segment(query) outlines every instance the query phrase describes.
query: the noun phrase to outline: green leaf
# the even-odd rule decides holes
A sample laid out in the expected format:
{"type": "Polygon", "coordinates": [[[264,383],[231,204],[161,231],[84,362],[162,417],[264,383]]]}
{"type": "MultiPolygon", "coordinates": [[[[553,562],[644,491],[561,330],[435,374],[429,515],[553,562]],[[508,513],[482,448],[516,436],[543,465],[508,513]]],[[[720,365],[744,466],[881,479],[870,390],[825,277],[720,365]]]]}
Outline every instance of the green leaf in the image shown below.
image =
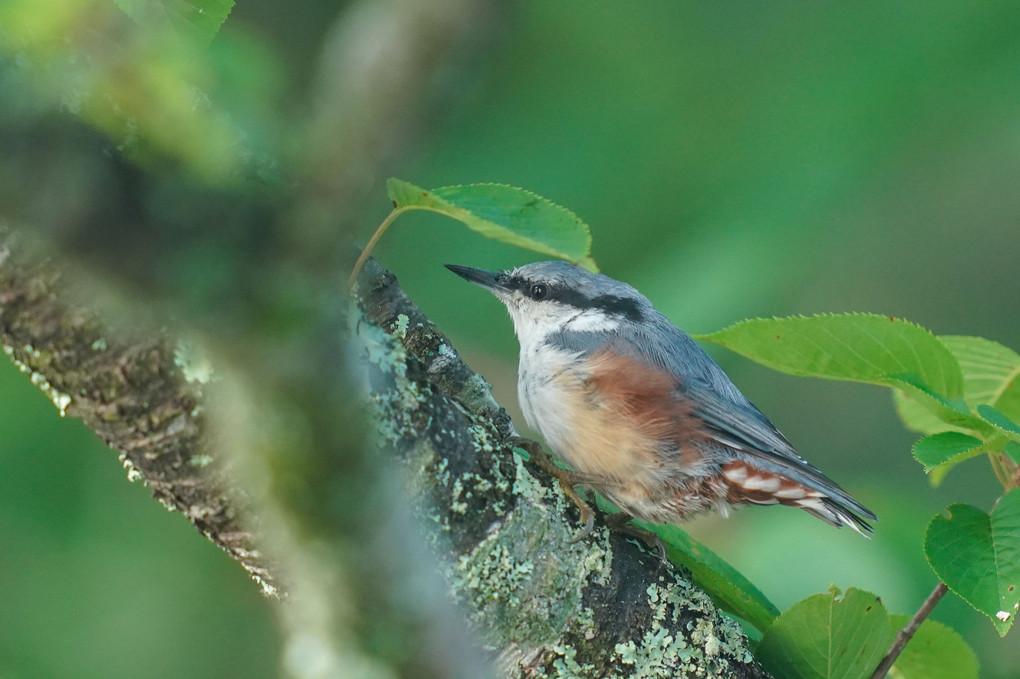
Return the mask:
{"type": "Polygon", "coordinates": [[[677,526],[651,524],[636,522],[640,526],[657,534],[663,541],[670,561],[685,566],[691,573],[697,583],[724,609],[745,620],[759,630],[766,631],[779,614],[779,610],[765,596],[760,590],[729,564],[677,526]]]}
{"type": "Polygon", "coordinates": [[[951,401],[933,392],[911,376],[900,375],[887,377],[880,382],[894,388],[943,424],[937,431],[958,430],[967,430],[990,431],[989,425],[968,410],[962,399],[955,399],[951,401]]]}
{"type": "Polygon", "coordinates": [[[170,28],[178,34],[208,42],[214,37],[230,13],[234,5],[234,0],[115,0],[115,4],[126,14],[139,24],[149,28],[170,28]]]}
{"type": "Polygon", "coordinates": [[[957,358],[964,376],[965,386],[964,398],[971,408],[981,404],[993,405],[1011,418],[1020,420],[1020,354],[1001,344],[981,337],[959,336],[940,336],[940,338],[957,358]]]}
{"type": "Polygon", "coordinates": [[[984,421],[990,424],[999,432],[1014,442],[1020,442],[1020,427],[1003,413],[994,407],[986,405],[979,405],[977,408],[978,413],[984,421]]]}
{"type": "Polygon", "coordinates": [[[396,209],[421,209],[440,213],[462,222],[473,230],[489,238],[567,260],[593,271],[599,271],[590,254],[592,241],[589,227],[573,212],[529,191],[501,184],[478,184],[441,187],[430,191],[392,177],[387,183],[388,193],[396,209]]]}
{"type": "Polygon", "coordinates": [[[932,434],[947,431],[958,431],[962,429],[948,424],[916,399],[912,398],[902,391],[894,389],[892,394],[896,411],[902,422],[907,429],[922,434],[932,434]]]}
{"type": "Polygon", "coordinates": [[[946,464],[932,470],[928,475],[929,482],[932,487],[939,487],[951,469],[955,467],[955,464],[946,464]]]}
{"type": "MultiPolygon", "coordinates": [[[[929,619],[923,622],[897,659],[888,676],[892,679],[978,679],[979,662],[974,652],[958,633],[942,624],[929,619]]],[[[910,619],[908,615],[891,615],[890,620],[893,633],[906,626],[910,619]]]]}
{"type": "Polygon", "coordinates": [[[700,338],[717,343],[769,367],[795,375],[885,384],[892,378],[922,385],[935,394],[951,400],[963,395],[963,377],[955,357],[935,336],[920,326],[891,317],[867,314],[846,314],[749,320],[700,338]]]}
{"type": "Polygon", "coordinates": [[[841,599],[837,588],[832,587],[828,594],[813,595],[795,604],[782,614],[766,632],[756,651],[756,657],[773,676],[789,679],[867,679],[886,653],[893,638],[887,612],[876,595],[850,587],[841,599]]]}
{"type": "Polygon", "coordinates": [[[993,404],[996,408],[1008,416],[1015,421],[1020,421],[1020,375],[1017,375],[1011,380],[1003,385],[998,397],[993,404]]]}
{"type": "Polygon", "coordinates": [[[943,432],[927,436],[917,441],[912,448],[914,458],[923,465],[925,472],[929,472],[943,464],[952,464],[982,452],[984,444],[981,440],[971,436],[957,432],[943,432]]]}
{"type": "Polygon", "coordinates": [[[1003,451],[1012,462],[1020,466],[1020,443],[1013,441],[1009,441],[1004,448],[1003,451]]]}
{"type": "MultiPolygon", "coordinates": [[[[941,340],[958,360],[964,380],[964,402],[969,410],[982,404],[993,405],[1014,421],[1020,418],[1020,355],[1009,348],[984,338],[964,336],[939,336],[941,340]]],[[[980,423],[956,420],[956,425],[949,423],[958,416],[943,410],[940,417],[933,410],[938,411],[940,406],[921,396],[912,397],[898,390],[893,394],[897,411],[906,428],[925,434],[972,429],[989,429],[977,418],[980,423]]]]}
{"type": "Polygon", "coordinates": [[[1011,627],[1020,606],[1020,489],[1013,489],[1001,497],[990,515],[968,504],[954,504],[947,507],[948,518],[940,514],[932,519],[925,534],[924,549],[927,560],[937,575],[949,588],[979,611],[987,615],[1001,635],[1005,635],[1011,627]]]}
{"type": "MultiPolygon", "coordinates": [[[[919,386],[901,380],[896,382],[895,401],[899,415],[908,428],[928,434],[934,434],[950,432],[970,436],[962,432],[990,433],[993,429],[988,423],[964,410],[962,405],[955,405],[919,386]]],[[[939,466],[926,470],[929,474],[929,481],[934,486],[939,486],[948,473],[958,463],[967,459],[968,455],[962,455],[939,466]]]]}

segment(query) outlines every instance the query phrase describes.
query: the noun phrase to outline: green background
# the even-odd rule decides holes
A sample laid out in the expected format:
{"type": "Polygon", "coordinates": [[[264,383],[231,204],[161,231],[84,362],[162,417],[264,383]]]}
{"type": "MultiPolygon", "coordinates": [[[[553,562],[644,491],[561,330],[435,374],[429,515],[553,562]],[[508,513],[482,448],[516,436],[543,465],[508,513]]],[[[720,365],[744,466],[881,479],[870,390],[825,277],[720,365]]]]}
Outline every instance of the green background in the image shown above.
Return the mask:
{"type": "MultiPolygon", "coordinates": [[[[710,332],[746,317],[860,310],[905,317],[942,334],[981,335],[1020,350],[1020,275],[1020,4],[1010,2],[785,3],[543,0],[509,5],[500,13],[476,68],[439,78],[437,112],[423,122],[423,142],[399,155],[392,174],[426,187],[487,181],[520,185],[572,209],[592,226],[595,257],[605,273],[634,284],[677,324],[692,332],[710,332]]],[[[11,365],[0,364],[0,677],[274,677],[280,652],[270,608],[239,568],[196,534],[182,517],[166,513],[141,486],[127,484],[117,459],[75,421],[60,420],[53,406],[11,365]]],[[[727,520],[708,516],[687,527],[739,569],[782,609],[832,583],[874,591],[894,614],[914,611],[936,582],[921,553],[923,527],[950,502],[971,502],[987,512],[1001,488],[981,459],[956,470],[934,491],[908,450],[916,437],[900,427],[885,389],[787,377],[710,347],[735,381],[809,459],[881,516],[872,542],[787,508],[750,508],[727,520]]],[[[531,260],[530,254],[481,239],[452,221],[419,212],[402,217],[375,252],[516,415],[516,342],[502,306],[442,268],[444,262],[499,269],[531,260]]],[[[982,658],[982,677],[1015,677],[1020,644],[999,638],[987,620],[950,594],[932,616],[962,633],[982,658]]],[[[295,52],[270,30],[275,3],[241,2],[222,30],[254,33],[286,60],[295,52]]],[[[362,225],[364,239],[389,208],[381,176],[376,183],[377,212],[362,225]]]]}

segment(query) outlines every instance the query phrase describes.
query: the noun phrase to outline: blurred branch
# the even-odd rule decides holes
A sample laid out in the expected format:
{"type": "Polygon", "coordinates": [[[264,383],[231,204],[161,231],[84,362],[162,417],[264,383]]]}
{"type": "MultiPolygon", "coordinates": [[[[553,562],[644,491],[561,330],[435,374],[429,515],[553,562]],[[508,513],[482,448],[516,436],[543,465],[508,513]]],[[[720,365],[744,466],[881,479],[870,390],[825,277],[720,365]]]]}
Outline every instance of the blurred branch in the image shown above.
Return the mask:
{"type": "MultiPolygon", "coordinates": [[[[363,194],[415,126],[454,48],[469,42],[495,2],[389,0],[359,3],[353,13],[339,18],[330,49],[325,50],[310,133],[265,164],[287,179],[248,182],[226,162],[205,173],[172,162],[173,134],[136,165],[82,119],[51,110],[64,94],[3,114],[17,124],[4,149],[0,210],[7,219],[47,230],[68,257],[81,256],[110,279],[140,285],[244,355],[244,390],[234,392],[241,415],[218,429],[202,408],[215,405],[183,368],[166,333],[110,327],[68,297],[57,266],[22,255],[8,236],[0,253],[0,335],[10,355],[67,415],[80,418],[114,449],[165,505],[178,509],[273,593],[286,573],[289,602],[280,608],[287,673],[302,677],[479,677],[479,656],[445,621],[444,606],[431,598],[430,569],[399,520],[403,494],[392,486],[393,467],[364,449],[356,419],[363,419],[343,374],[347,352],[338,330],[345,301],[335,260],[345,256],[346,235],[334,222],[355,223],[363,194]],[[283,329],[265,320],[283,316],[290,322],[283,329]],[[224,451],[249,455],[232,462],[224,451]]],[[[571,542],[577,528],[558,489],[547,477],[532,474],[504,443],[513,428],[481,377],[471,372],[386,273],[373,263],[360,277],[361,320],[356,335],[371,360],[372,403],[450,586],[466,608],[484,643],[499,652],[500,663],[509,675],[654,676],[708,672],[735,677],[765,676],[749,655],[743,633],[682,575],[603,528],[582,542],[571,542]]],[[[100,69],[96,73],[115,74],[144,114],[164,110],[150,92],[176,93],[188,72],[170,71],[167,90],[147,90],[150,67],[100,69]]],[[[116,64],[135,64],[131,50],[102,50],[116,64]]],[[[35,82],[16,59],[6,65],[24,81],[35,82]]],[[[182,100],[178,121],[189,121],[190,100],[182,100]]],[[[203,161],[202,142],[187,146],[203,161]]],[[[165,130],[157,120],[140,131],[165,130]]]]}
{"type": "MultiPolygon", "coordinates": [[[[413,558],[415,536],[401,523],[400,494],[387,491],[387,470],[366,454],[346,379],[340,312],[347,306],[336,261],[347,252],[349,233],[335,227],[337,218],[354,225],[366,177],[378,177],[389,154],[380,147],[404,138],[430,99],[434,71],[446,68],[466,35],[472,37],[493,3],[458,0],[435,5],[403,2],[363,3],[359,12],[372,18],[370,34],[344,33],[358,48],[345,53],[344,78],[332,82],[335,63],[324,57],[321,100],[341,92],[338,109],[320,105],[318,118],[342,129],[341,144],[298,108],[295,122],[277,108],[267,139],[286,142],[258,153],[231,142],[250,138],[242,120],[228,116],[268,104],[256,98],[215,102],[192,79],[217,64],[208,54],[191,52],[170,36],[141,35],[106,6],[101,21],[91,23],[86,42],[67,40],[80,7],[45,25],[47,40],[33,42],[38,32],[29,21],[12,42],[0,42],[0,80],[18,93],[0,100],[0,216],[44,232],[62,254],[57,267],[8,257],[10,288],[2,307],[9,352],[67,414],[80,417],[127,460],[166,505],[179,509],[256,575],[269,593],[279,592],[280,573],[287,573],[288,604],[276,608],[281,624],[283,668],[293,677],[479,677],[485,664],[450,614],[436,574],[413,558]],[[73,260],[85,261],[106,280],[144,294],[209,332],[244,370],[218,384],[215,403],[175,365],[172,340],[139,326],[128,340],[62,296],[59,270],[73,260]],[[358,58],[358,50],[381,48],[404,55],[400,61],[358,58]],[[317,203],[322,177],[328,177],[327,204],[317,203]],[[212,137],[190,135],[189,120],[200,124],[212,137]],[[66,106],[67,100],[94,102],[91,108],[66,106]],[[206,166],[210,157],[237,161],[206,166]],[[233,490],[232,483],[243,483],[247,496],[233,490]],[[307,126],[328,134],[301,134],[307,126]],[[81,94],[78,81],[95,84],[81,94]],[[249,525],[265,528],[256,539],[249,525]]],[[[21,2],[25,20],[46,13],[47,7],[21,2]]],[[[340,27],[350,22],[346,10],[335,19],[340,27]]]]}
{"type": "MultiPolygon", "coordinates": [[[[141,479],[164,506],[187,517],[198,530],[240,564],[269,596],[289,599],[278,611],[284,627],[284,666],[294,677],[479,677],[485,666],[464,638],[461,622],[446,622],[448,602],[429,593],[429,572],[422,576],[418,559],[389,568],[384,561],[414,552],[407,542],[416,538],[364,492],[383,498],[386,469],[364,454],[360,440],[350,423],[351,400],[299,379],[272,382],[268,398],[218,385],[214,393],[204,386],[211,368],[186,356],[189,350],[166,333],[138,323],[131,327],[110,324],[74,293],[59,264],[39,254],[21,234],[0,231],[0,341],[5,352],[53,402],[61,414],[79,419],[118,455],[132,481],[141,479]],[[301,389],[322,411],[303,406],[307,417],[330,414],[330,426],[298,450],[265,421],[274,419],[291,433],[303,418],[287,412],[288,390],[301,389]],[[401,639],[400,652],[381,652],[366,638],[377,629],[401,639]],[[409,580],[417,583],[411,604],[389,600],[393,590],[409,580]],[[444,657],[437,649],[460,651],[444,657]]],[[[242,380],[267,379],[256,368],[242,380]]]]}
{"type": "Polygon", "coordinates": [[[350,229],[360,216],[351,206],[364,206],[367,193],[380,182],[379,168],[408,153],[408,146],[421,139],[436,105],[455,97],[464,83],[450,74],[464,71],[478,47],[489,40],[502,4],[488,0],[362,0],[353,4],[330,29],[319,64],[309,124],[300,128],[307,133],[299,210],[290,220],[304,248],[314,250],[321,241],[332,242],[338,218],[350,229]]]}
{"type": "Polygon", "coordinates": [[[253,520],[220,457],[215,454],[216,442],[208,436],[202,404],[202,383],[187,376],[170,338],[163,334],[132,334],[121,328],[112,331],[92,311],[70,302],[62,275],[51,263],[29,253],[14,234],[0,230],[0,337],[4,351],[53,401],[63,415],[78,418],[118,455],[131,480],[142,478],[159,501],[170,510],[179,510],[197,529],[244,567],[268,595],[279,593],[279,575],[258,548],[256,534],[240,519],[253,520]]]}

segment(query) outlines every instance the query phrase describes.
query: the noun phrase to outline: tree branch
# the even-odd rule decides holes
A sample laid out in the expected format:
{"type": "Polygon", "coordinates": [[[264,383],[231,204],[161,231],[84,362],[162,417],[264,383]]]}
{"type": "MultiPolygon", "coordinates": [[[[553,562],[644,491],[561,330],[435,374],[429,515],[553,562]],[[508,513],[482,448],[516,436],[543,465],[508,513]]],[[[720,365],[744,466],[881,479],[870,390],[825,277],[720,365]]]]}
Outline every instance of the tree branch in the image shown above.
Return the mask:
{"type": "Polygon", "coordinates": [[[739,625],[724,617],[681,569],[666,566],[628,540],[601,527],[579,542],[576,513],[550,476],[525,464],[506,441],[515,431],[504,410],[492,399],[487,383],[461,361],[450,343],[402,292],[393,276],[370,259],[356,291],[365,318],[359,329],[364,355],[374,362],[373,403],[384,443],[403,463],[406,480],[451,590],[464,606],[484,642],[499,651],[499,663],[509,676],[655,677],[664,676],[766,677],[751,656],[739,625]]]}
{"type": "Polygon", "coordinates": [[[268,595],[277,595],[280,586],[277,572],[260,550],[257,537],[249,524],[254,518],[217,450],[217,443],[207,432],[201,381],[189,377],[171,339],[164,334],[135,334],[106,326],[92,310],[81,307],[68,298],[67,285],[58,270],[42,257],[30,255],[12,232],[0,231],[0,338],[5,353],[51,398],[62,414],[78,418],[117,454],[132,480],[141,478],[166,508],[182,512],[197,529],[240,564],[268,595]]]}
{"type": "Polygon", "coordinates": [[[897,633],[891,648],[871,676],[871,679],[882,679],[889,671],[907,644],[921,625],[948,590],[947,586],[940,581],[905,627],[897,633]]]}

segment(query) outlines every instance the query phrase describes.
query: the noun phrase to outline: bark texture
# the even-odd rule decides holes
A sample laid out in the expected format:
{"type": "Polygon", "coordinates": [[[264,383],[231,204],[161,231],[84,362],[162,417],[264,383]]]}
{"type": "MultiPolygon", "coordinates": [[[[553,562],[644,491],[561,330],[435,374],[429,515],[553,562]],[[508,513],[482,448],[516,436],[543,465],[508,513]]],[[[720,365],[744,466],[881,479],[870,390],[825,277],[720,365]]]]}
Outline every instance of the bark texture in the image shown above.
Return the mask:
{"type": "Polygon", "coordinates": [[[684,570],[665,565],[631,541],[600,526],[588,537],[578,541],[577,513],[548,474],[525,463],[505,440],[516,433],[504,410],[492,399],[488,384],[461,361],[450,343],[402,292],[394,276],[370,260],[358,284],[357,296],[367,322],[359,325],[364,357],[375,365],[372,396],[381,437],[403,463],[409,487],[452,592],[465,609],[483,641],[493,649],[505,674],[517,677],[767,677],[750,654],[740,627],[722,615],[684,570]]]}
{"type": "Polygon", "coordinates": [[[125,328],[111,330],[93,311],[72,301],[60,270],[42,256],[30,254],[14,233],[0,230],[0,341],[6,354],[50,397],[62,415],[78,418],[115,452],[132,480],[143,479],[155,498],[171,511],[180,511],[198,530],[240,564],[268,595],[278,594],[278,574],[259,549],[257,536],[249,527],[255,518],[231,480],[206,429],[202,405],[202,375],[190,374],[186,356],[167,334],[133,333],[125,328]]]}

